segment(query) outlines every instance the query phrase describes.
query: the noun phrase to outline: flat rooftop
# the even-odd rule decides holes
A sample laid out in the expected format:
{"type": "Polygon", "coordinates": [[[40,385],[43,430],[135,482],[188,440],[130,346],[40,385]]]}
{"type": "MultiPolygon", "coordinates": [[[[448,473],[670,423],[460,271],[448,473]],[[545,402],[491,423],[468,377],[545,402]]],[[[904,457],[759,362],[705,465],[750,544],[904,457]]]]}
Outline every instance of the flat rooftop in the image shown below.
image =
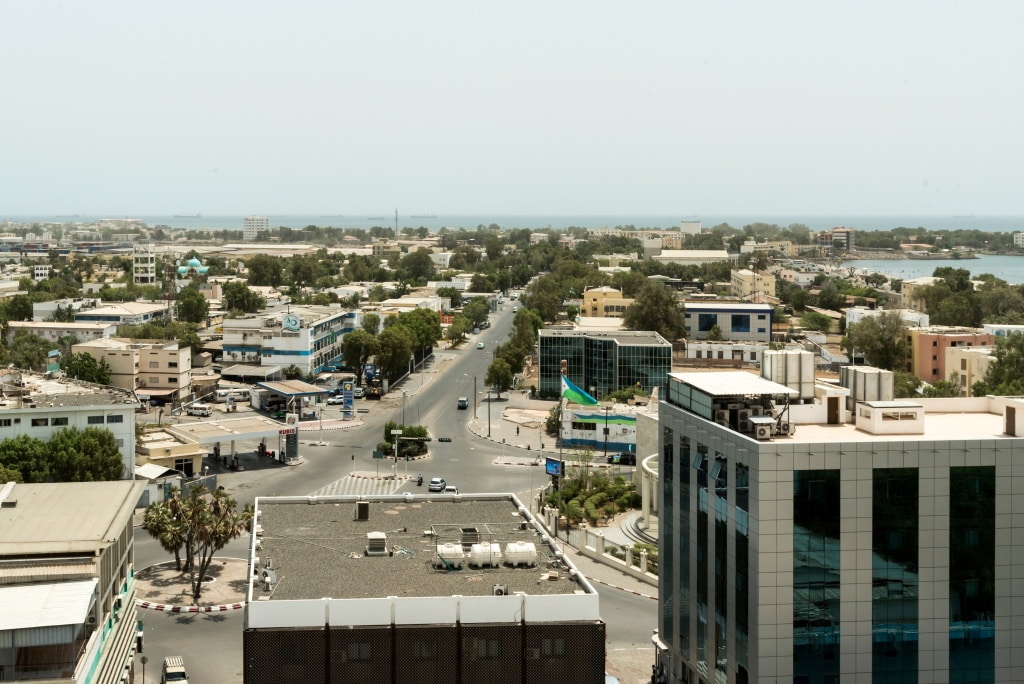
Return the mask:
{"type": "Polygon", "coordinates": [[[303,499],[257,499],[262,548],[256,553],[262,560],[269,557],[278,582],[268,592],[262,582],[253,582],[252,601],[264,601],[406,597],[491,596],[494,585],[506,585],[509,593],[522,592],[532,595],[570,595],[585,589],[561,565],[555,580],[549,579],[549,564],[556,560],[556,550],[544,542],[539,531],[519,513],[517,501],[510,495],[451,496],[425,493],[409,497],[395,496],[370,498],[368,521],[355,520],[358,497],[326,497],[303,499]],[[538,552],[535,566],[468,567],[468,557],[459,571],[435,567],[436,545],[444,542],[463,543],[463,528],[476,528],[481,543],[499,543],[503,552],[507,542],[533,542],[538,552]],[[384,532],[387,536],[387,547],[394,555],[369,556],[365,554],[369,532],[384,532]]]}
{"type": "Polygon", "coordinates": [[[865,442],[915,442],[1020,439],[1011,435],[1003,434],[1004,423],[1002,415],[985,412],[926,412],[924,416],[924,434],[872,434],[858,428],[852,423],[837,425],[798,423],[795,435],[773,437],[771,442],[780,443],[865,442]]]}

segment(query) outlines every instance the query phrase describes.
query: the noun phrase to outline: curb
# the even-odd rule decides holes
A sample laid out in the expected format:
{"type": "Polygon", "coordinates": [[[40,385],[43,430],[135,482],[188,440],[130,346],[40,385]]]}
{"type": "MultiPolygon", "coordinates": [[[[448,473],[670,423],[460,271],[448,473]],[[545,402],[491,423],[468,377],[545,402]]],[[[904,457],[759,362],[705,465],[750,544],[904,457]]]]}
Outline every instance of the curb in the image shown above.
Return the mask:
{"type": "Polygon", "coordinates": [[[584,575],[589,580],[611,588],[642,597],[654,600],[658,600],[658,596],[653,596],[619,586],[596,578],[585,573],[584,575]]]}
{"type": "Polygon", "coordinates": [[[206,613],[221,612],[241,609],[245,607],[246,602],[206,606],[180,606],[154,603],[147,601],[136,599],[135,602],[137,608],[169,613],[206,613]]]}

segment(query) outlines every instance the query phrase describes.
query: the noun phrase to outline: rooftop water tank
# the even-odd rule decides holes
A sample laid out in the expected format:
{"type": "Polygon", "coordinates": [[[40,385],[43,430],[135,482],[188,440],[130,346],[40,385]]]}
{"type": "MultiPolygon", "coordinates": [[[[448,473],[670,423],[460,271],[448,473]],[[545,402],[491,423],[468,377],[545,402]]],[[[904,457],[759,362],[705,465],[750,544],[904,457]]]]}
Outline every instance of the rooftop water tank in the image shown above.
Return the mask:
{"type": "Polygon", "coordinates": [[[469,554],[469,565],[473,567],[497,567],[501,562],[502,555],[499,543],[478,543],[472,545],[469,554]]]}
{"type": "Polygon", "coordinates": [[[436,545],[436,552],[439,559],[437,565],[441,567],[457,568],[461,568],[465,557],[461,544],[449,542],[436,545]]]}
{"type": "Polygon", "coordinates": [[[515,567],[520,565],[531,566],[535,565],[537,557],[537,551],[536,546],[533,542],[518,541],[506,543],[504,557],[505,562],[515,567]]]}

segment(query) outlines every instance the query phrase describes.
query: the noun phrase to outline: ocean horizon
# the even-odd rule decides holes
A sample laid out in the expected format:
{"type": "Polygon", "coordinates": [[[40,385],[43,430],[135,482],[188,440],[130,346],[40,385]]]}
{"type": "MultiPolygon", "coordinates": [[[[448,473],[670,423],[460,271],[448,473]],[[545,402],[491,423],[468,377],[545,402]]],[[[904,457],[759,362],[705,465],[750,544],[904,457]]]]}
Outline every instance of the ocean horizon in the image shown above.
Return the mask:
{"type": "MultiPolygon", "coordinates": [[[[756,223],[773,224],[783,227],[802,223],[815,232],[841,226],[863,231],[885,231],[900,227],[923,228],[930,230],[978,230],[988,232],[1011,232],[1024,230],[1024,216],[1008,216],[848,215],[829,215],[769,214],[763,215],[687,214],[673,215],[559,214],[406,214],[398,213],[398,229],[426,227],[432,233],[444,228],[474,230],[479,226],[497,225],[503,229],[549,229],[563,230],[570,227],[593,228],[629,226],[639,229],[673,229],[683,221],[700,221],[703,227],[710,228],[724,223],[738,229],[756,223]]],[[[245,215],[237,214],[214,215],[192,214],[167,215],[109,214],[99,215],[0,215],[0,222],[33,223],[88,224],[104,219],[137,219],[150,226],[165,226],[176,229],[211,230],[241,230],[245,215]]],[[[255,214],[268,217],[272,228],[285,227],[297,230],[312,225],[320,227],[367,229],[377,226],[394,228],[397,220],[392,212],[343,214],[255,214]]]]}

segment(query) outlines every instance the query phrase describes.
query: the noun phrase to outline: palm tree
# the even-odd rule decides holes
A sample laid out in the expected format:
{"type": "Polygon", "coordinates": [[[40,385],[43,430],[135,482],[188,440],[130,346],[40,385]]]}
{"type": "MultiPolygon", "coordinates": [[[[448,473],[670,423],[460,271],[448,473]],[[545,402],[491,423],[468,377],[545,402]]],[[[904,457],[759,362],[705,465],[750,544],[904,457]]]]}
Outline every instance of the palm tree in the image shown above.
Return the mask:
{"type": "Polygon", "coordinates": [[[157,540],[163,550],[174,554],[177,570],[182,571],[181,549],[185,544],[182,527],[178,523],[176,512],[180,503],[180,489],[171,486],[168,493],[168,497],[165,501],[152,504],[146,508],[143,527],[153,538],[157,540]]]}
{"type": "Polygon", "coordinates": [[[202,589],[202,582],[206,575],[215,553],[247,531],[253,516],[251,508],[247,507],[241,512],[237,511],[237,502],[223,490],[215,490],[209,498],[203,496],[205,490],[201,487],[193,487],[188,500],[189,518],[194,521],[195,541],[191,581],[194,604],[198,604],[202,589]]]}

